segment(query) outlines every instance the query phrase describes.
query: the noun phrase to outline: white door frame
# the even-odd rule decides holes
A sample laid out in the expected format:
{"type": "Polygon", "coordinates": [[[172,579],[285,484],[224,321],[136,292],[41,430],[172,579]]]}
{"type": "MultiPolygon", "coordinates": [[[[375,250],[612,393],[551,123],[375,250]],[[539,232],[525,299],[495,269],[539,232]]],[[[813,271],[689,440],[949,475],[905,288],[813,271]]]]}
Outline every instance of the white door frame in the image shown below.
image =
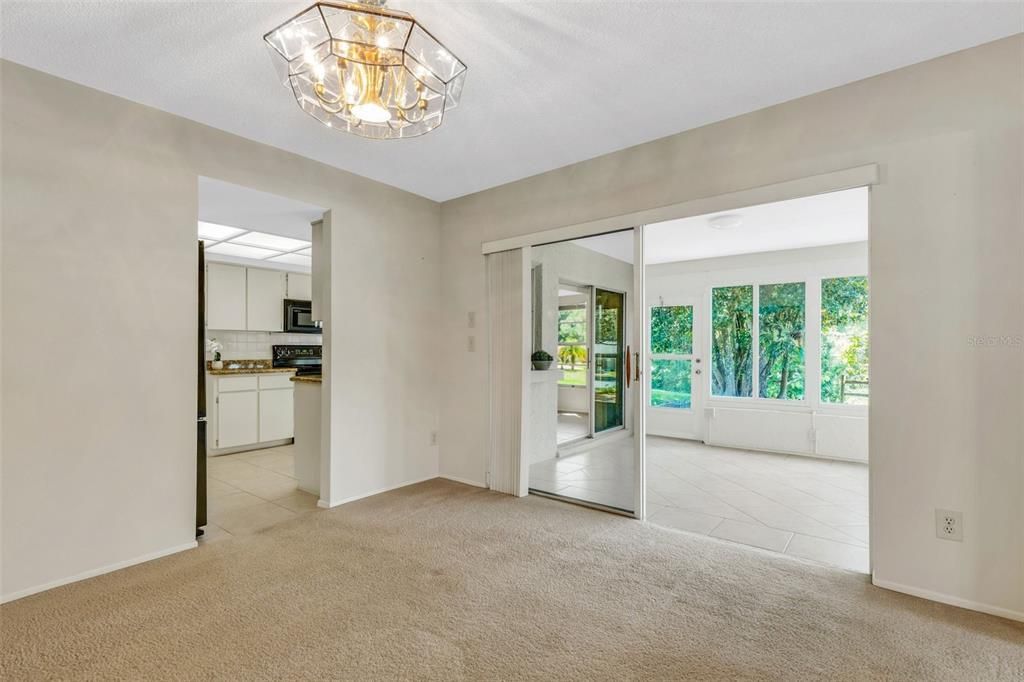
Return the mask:
{"type": "MultiPolygon", "coordinates": [[[[858,187],[878,185],[880,181],[879,164],[873,163],[821,174],[749,188],[708,197],[703,197],[663,206],[498,240],[481,243],[482,254],[565,241],[634,228],[634,264],[640,264],[634,271],[634,301],[640,301],[640,315],[634,317],[635,336],[642,348],[646,347],[645,315],[643,309],[645,294],[643,285],[645,265],[643,243],[643,225],[760,204],[804,197],[858,187]]],[[[646,430],[645,401],[646,373],[641,372],[640,391],[634,391],[635,423],[634,442],[635,446],[634,517],[645,518],[645,495],[644,436],[646,430]]]]}
{"type": "Polygon", "coordinates": [[[634,371],[632,398],[632,417],[634,452],[634,517],[643,520],[646,516],[646,467],[645,463],[646,433],[647,374],[643,362],[646,356],[645,350],[648,346],[646,325],[645,302],[646,298],[645,285],[645,256],[644,241],[645,229],[643,225],[638,225],[634,230],[634,269],[633,302],[626,305],[627,313],[632,313],[633,332],[631,336],[636,345],[633,350],[634,355],[631,369],[634,371]]]}

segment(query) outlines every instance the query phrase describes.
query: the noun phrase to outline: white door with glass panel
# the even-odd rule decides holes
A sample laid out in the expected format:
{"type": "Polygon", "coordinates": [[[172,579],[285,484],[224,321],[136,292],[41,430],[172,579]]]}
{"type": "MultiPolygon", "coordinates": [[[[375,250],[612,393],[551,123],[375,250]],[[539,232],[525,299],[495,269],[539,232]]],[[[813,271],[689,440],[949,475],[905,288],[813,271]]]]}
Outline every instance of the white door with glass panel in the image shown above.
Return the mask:
{"type": "Polygon", "coordinates": [[[703,437],[701,412],[704,369],[698,339],[693,330],[699,328],[700,309],[692,299],[668,302],[661,301],[647,309],[648,334],[647,413],[647,434],[680,438],[699,439],[703,437]]]}

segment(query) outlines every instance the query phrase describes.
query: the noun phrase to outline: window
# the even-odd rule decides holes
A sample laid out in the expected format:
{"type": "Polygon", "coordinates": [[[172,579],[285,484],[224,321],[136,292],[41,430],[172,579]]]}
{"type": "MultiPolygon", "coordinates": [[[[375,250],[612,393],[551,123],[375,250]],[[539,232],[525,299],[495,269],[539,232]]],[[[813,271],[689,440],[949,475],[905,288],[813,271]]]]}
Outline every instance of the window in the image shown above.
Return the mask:
{"type": "Polygon", "coordinates": [[[563,372],[563,378],[558,382],[562,385],[575,386],[587,386],[588,363],[586,335],[586,327],[587,317],[585,304],[559,307],[558,340],[558,366],[563,372]]]}
{"type": "Polygon", "coordinates": [[[868,401],[868,281],[865,276],[823,279],[821,286],[821,402],[866,405],[868,401]]]}
{"type": "Polygon", "coordinates": [[[656,407],[687,409],[691,407],[692,358],[693,346],[693,306],[660,306],[651,308],[650,327],[651,376],[650,405],[656,407]]]}
{"type": "Polygon", "coordinates": [[[805,285],[802,281],[791,283],[760,285],[758,293],[759,356],[758,391],[760,398],[799,400],[804,399],[805,285]]]}
{"type": "Polygon", "coordinates": [[[732,286],[712,289],[712,395],[717,396],[752,396],[753,353],[752,342],[753,304],[753,286],[732,286]]]}

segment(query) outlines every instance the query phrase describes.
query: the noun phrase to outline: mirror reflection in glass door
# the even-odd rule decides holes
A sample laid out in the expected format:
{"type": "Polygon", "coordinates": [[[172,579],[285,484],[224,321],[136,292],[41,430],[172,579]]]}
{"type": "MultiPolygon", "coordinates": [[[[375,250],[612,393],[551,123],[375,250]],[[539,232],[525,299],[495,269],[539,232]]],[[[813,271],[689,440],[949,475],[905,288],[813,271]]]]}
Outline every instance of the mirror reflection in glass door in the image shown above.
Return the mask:
{"type": "Polygon", "coordinates": [[[598,433],[624,427],[624,393],[623,389],[624,375],[623,359],[624,355],[625,297],[624,293],[595,288],[594,359],[594,432],[598,433]]]}

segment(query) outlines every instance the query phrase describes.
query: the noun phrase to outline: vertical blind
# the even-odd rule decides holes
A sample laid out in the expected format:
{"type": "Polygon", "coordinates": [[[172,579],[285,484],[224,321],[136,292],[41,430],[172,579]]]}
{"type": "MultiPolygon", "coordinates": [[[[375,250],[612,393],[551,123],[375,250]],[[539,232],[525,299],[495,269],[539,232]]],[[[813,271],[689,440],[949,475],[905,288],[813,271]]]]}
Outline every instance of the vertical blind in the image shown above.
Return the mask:
{"type": "Polygon", "coordinates": [[[522,441],[523,387],[525,360],[525,315],[528,302],[523,290],[527,283],[524,273],[524,249],[515,249],[487,255],[489,342],[489,405],[490,427],[489,486],[495,491],[516,495],[524,495],[520,466],[522,441]]]}

